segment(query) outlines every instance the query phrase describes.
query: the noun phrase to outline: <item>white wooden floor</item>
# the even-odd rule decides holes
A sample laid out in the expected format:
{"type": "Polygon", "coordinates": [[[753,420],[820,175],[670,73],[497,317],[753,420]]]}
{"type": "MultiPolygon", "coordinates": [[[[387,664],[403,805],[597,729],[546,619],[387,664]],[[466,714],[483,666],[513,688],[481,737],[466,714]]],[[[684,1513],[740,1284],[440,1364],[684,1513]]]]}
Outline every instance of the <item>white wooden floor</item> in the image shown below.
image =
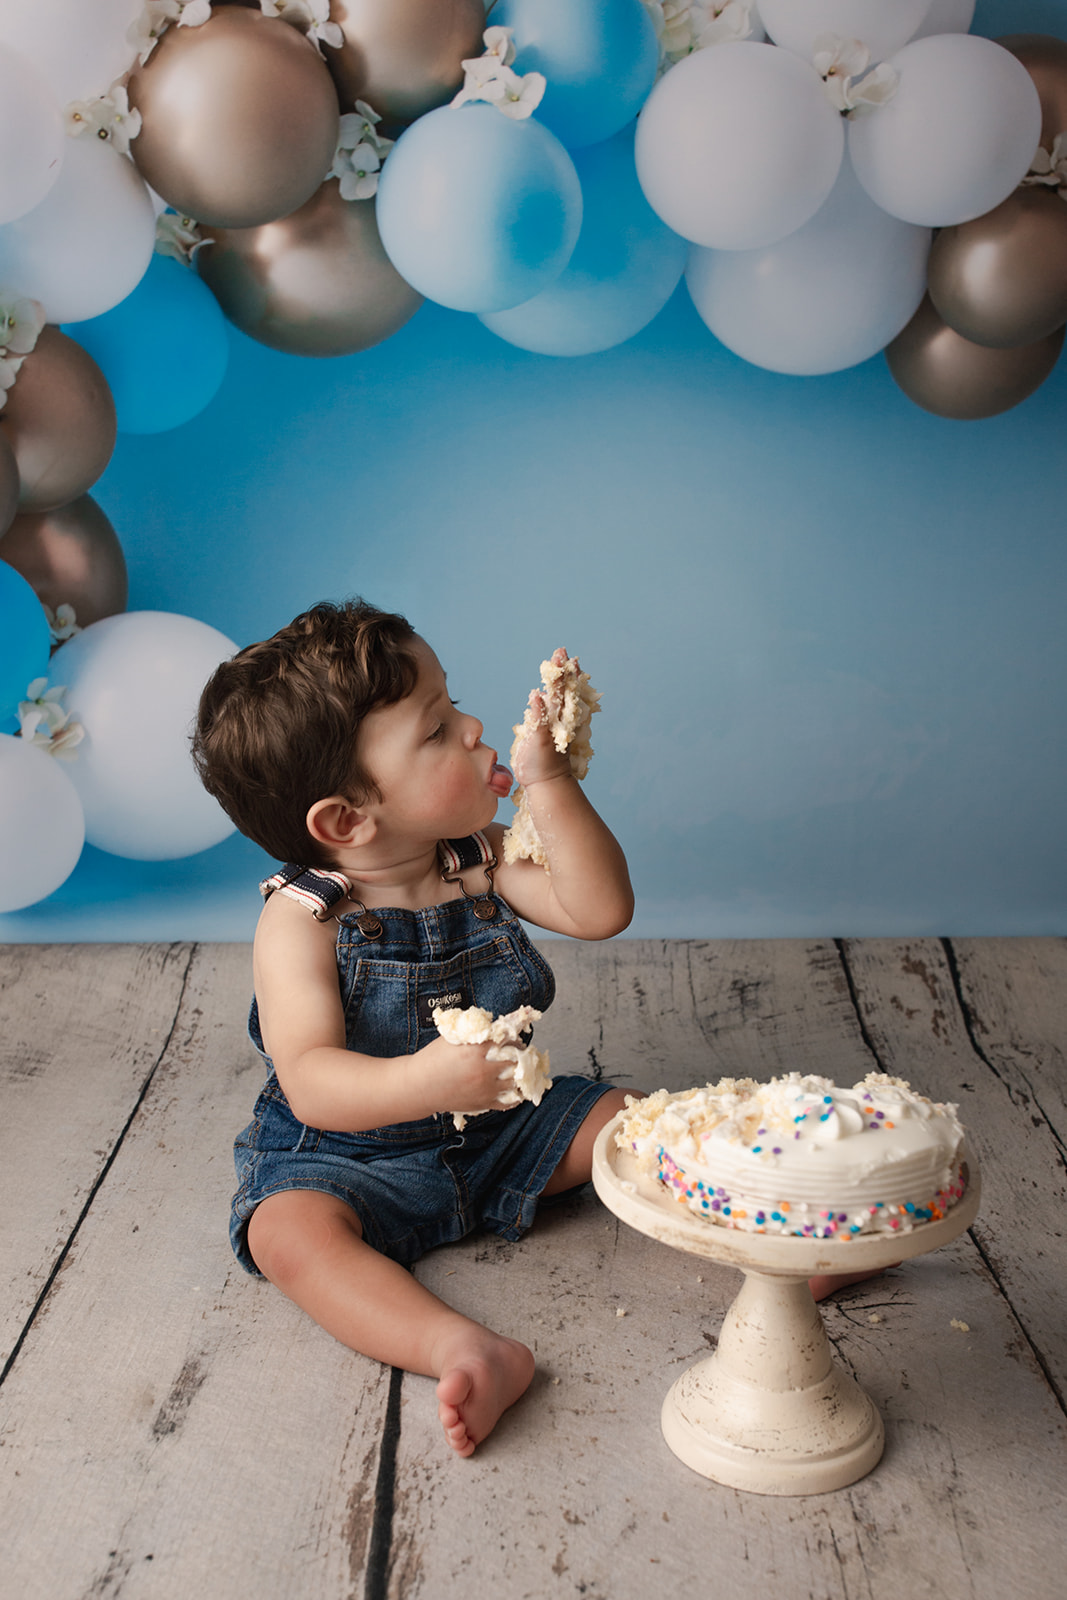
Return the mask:
{"type": "Polygon", "coordinates": [[[260,1073],[244,1034],[250,954],[246,945],[1,947],[0,1362],[0,1590],[8,1600],[483,1600],[641,1600],[663,1592],[766,1600],[1061,1600],[1067,1590],[1065,1137],[1067,1133],[1067,940],[920,941],[550,944],[560,998],[537,1032],[558,1070],[580,1068],[649,1088],[804,1067],[850,1082],[875,1067],[903,1075],[933,1097],[957,1100],[984,1170],[983,1213],[958,1243],[845,1293],[826,1313],[835,1350],[884,1411],[889,1444],[880,1467],[855,1487],[811,1499],[768,1499],[721,1488],[688,1471],[662,1444],[657,1415],[669,1381],[709,1348],[738,1281],[732,1272],[667,1249],[619,1224],[590,1191],[549,1214],[521,1244],[479,1238],[427,1258],[418,1273],[463,1309],[535,1345],[540,1371],[532,1390],[470,1461],[453,1458],[439,1439],[431,1381],[392,1373],[346,1351],[232,1261],[226,1238],[232,1134],[246,1120],[260,1073]]]}

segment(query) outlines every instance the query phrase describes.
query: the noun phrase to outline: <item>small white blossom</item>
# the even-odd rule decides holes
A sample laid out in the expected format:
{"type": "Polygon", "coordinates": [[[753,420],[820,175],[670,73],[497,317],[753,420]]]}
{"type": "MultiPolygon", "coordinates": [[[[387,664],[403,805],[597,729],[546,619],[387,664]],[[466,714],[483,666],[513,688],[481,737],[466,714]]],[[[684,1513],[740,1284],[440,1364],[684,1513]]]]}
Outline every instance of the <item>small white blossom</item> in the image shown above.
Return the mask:
{"type": "Polygon", "coordinates": [[[32,352],[45,322],[44,309],[38,302],[9,290],[0,289],[0,409],[6,402],[7,392],[15,382],[25,356],[32,352]]]}
{"type": "Polygon", "coordinates": [[[450,103],[453,108],[474,101],[488,102],[512,119],[522,119],[530,116],[543,98],[547,84],[543,75],[535,71],[521,76],[512,70],[510,63],[515,57],[512,29],[496,26],[485,30],[482,39],[487,48],[482,56],[462,61],[466,79],[463,86],[450,103]]]}
{"type": "Polygon", "coordinates": [[[115,84],[107,94],[88,101],[75,101],[68,105],[65,112],[66,130],[69,136],[82,136],[90,134],[111,143],[120,154],[129,154],[130,141],[140,132],[142,121],[140,112],[129,108],[126,88],[121,84],[115,84]]]}
{"type": "Polygon", "coordinates": [[[1024,186],[1039,186],[1056,188],[1061,199],[1067,200],[1067,131],[1055,136],[1051,153],[1039,145],[1027,174],[1021,181],[1024,186]]]}
{"type": "Polygon", "coordinates": [[[376,125],[382,118],[364,101],[355,101],[356,111],[341,116],[338,146],[326,178],[338,178],[342,198],[347,201],[367,199],[376,195],[382,161],[394,142],[377,134],[376,125]]]}
{"type": "Polygon", "coordinates": [[[126,39],[137,51],[140,65],[146,62],[165,31],[174,22],[184,26],[198,26],[209,20],[211,13],[210,0],[146,0],[142,14],[127,28],[126,39]]]}
{"type": "Polygon", "coordinates": [[[339,24],[329,21],[330,0],[260,0],[260,9],[264,15],[274,18],[280,18],[301,31],[315,46],[321,56],[321,43],[336,48],[341,48],[344,43],[344,34],[339,24]]]}
{"type": "Polygon", "coordinates": [[[861,40],[847,39],[835,34],[823,34],[813,41],[812,64],[823,80],[828,99],[838,111],[849,115],[884,103],[894,95],[899,84],[899,73],[889,63],[882,63],[869,72],[870,50],[861,40]]]}
{"type": "Polygon", "coordinates": [[[749,38],[752,33],[752,0],[642,0],[653,22],[660,45],[660,73],[692,53],[715,44],[749,38]]]}
{"type": "Polygon", "coordinates": [[[43,607],[50,630],[53,646],[63,643],[82,631],[81,627],[77,622],[74,607],[68,603],[62,603],[54,614],[46,604],[43,607]]]}
{"type": "Polygon", "coordinates": [[[27,699],[19,703],[18,712],[21,738],[64,760],[75,760],[75,748],[84,738],[84,726],[71,720],[71,713],[63,709],[61,702],[67,686],[58,686],[47,689],[47,678],[41,677],[32,681],[27,690],[27,699]]]}
{"type": "Polygon", "coordinates": [[[199,26],[210,19],[211,11],[211,0],[182,0],[182,6],[181,13],[178,19],[179,26],[199,26]]]}
{"type": "Polygon", "coordinates": [[[206,242],[201,236],[197,223],[192,219],[168,210],[157,216],[155,228],[155,252],[178,260],[187,265],[191,264],[197,248],[206,242]]]}

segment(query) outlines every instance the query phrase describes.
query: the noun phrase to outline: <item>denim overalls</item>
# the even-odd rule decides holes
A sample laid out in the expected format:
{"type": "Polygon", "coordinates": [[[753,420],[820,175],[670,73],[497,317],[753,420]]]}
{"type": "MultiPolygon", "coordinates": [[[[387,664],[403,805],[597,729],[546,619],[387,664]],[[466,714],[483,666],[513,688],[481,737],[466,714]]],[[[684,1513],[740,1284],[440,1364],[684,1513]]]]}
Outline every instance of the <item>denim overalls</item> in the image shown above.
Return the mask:
{"type": "MultiPolygon", "coordinates": [[[[538,1107],[528,1103],[471,1117],[461,1133],[448,1112],[358,1133],[335,1133],[303,1125],[294,1118],[272,1066],[248,1127],[237,1137],[234,1150],[238,1187],[232,1206],[231,1243],[244,1269],[257,1272],[247,1246],[247,1221],[260,1201],[283,1190],[315,1190],[338,1196],[357,1213],[367,1243],[393,1259],[409,1265],[427,1250],[484,1226],[511,1240],[519,1238],[534,1221],[539,1196],[590,1109],[612,1085],[583,1077],[557,1077],[538,1107]]],[[[431,1016],[435,1006],[479,1006],[497,1015],[525,1004],[544,1011],[554,998],[554,976],[505,902],[492,891],[489,870],[487,891],[418,910],[380,908],[338,915],[337,958],[348,1048],[370,1055],[395,1056],[416,1051],[438,1035],[431,1016]]],[[[276,887],[329,911],[331,902],[344,903],[346,879],[293,867],[262,885],[265,893],[276,887]]],[[[488,843],[481,834],[440,847],[445,871],[493,861],[488,843]]],[[[249,1021],[249,1035],[268,1065],[254,1000],[249,1021]]]]}

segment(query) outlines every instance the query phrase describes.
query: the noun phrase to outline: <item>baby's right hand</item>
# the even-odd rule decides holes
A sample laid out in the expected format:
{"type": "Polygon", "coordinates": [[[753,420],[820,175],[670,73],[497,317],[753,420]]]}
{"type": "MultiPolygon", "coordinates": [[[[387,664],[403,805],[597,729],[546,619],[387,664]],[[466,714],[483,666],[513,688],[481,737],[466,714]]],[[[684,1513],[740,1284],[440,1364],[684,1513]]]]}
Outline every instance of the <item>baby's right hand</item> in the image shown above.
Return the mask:
{"type": "Polygon", "coordinates": [[[451,1044],[439,1036],[418,1051],[414,1058],[423,1072],[435,1111],[473,1114],[490,1109],[505,1109],[499,1098],[514,1089],[513,1075],[505,1061],[487,1059],[492,1043],[470,1044],[451,1044]]]}

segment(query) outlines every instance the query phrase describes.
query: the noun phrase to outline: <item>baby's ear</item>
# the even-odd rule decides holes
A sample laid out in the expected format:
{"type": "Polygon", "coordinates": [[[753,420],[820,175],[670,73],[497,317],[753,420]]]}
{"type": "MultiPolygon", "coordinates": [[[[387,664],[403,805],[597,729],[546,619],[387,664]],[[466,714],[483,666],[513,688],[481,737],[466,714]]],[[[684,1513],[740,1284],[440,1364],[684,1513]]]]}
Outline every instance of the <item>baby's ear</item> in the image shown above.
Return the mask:
{"type": "Polygon", "coordinates": [[[336,795],[314,803],[306,815],[306,827],[312,838],[330,849],[359,847],[370,842],[376,831],[376,823],[370,815],[343,796],[336,795]]]}

